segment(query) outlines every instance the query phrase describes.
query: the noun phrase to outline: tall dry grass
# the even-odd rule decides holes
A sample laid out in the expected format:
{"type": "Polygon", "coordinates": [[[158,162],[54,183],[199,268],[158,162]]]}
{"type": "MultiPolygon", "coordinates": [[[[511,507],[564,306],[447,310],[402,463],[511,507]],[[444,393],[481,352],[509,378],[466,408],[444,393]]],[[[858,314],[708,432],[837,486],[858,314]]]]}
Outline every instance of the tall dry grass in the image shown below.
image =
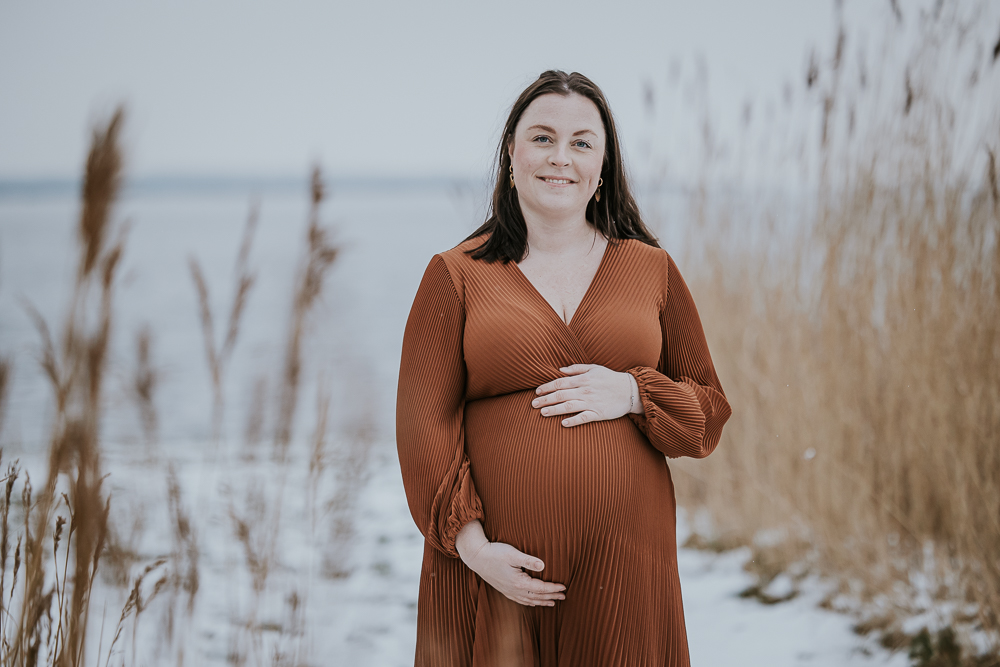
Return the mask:
{"type": "MultiPolygon", "coordinates": [[[[0,481],[0,667],[67,667],[90,664],[166,662],[173,664],[200,663],[202,656],[192,654],[199,594],[203,587],[203,534],[212,529],[212,512],[229,516],[230,546],[241,551],[252,594],[249,606],[232,609],[231,664],[301,665],[307,657],[306,607],[315,576],[340,577],[349,572],[341,558],[335,568],[326,562],[275,582],[273,572],[287,569],[281,547],[288,542],[307,543],[314,553],[344,556],[350,549],[355,498],[365,478],[371,438],[360,417],[354,432],[330,442],[331,377],[318,382],[316,428],[309,439],[296,435],[299,396],[309,368],[305,353],[311,313],[321,297],[337,252],[319,218],[324,189],[318,167],[313,174],[305,246],[290,299],[288,330],[276,383],[260,378],[247,419],[244,453],[230,452],[222,427],[226,401],[226,378],[256,275],[249,262],[258,216],[253,205],[234,266],[234,287],[221,342],[215,338],[217,316],[210,307],[210,287],[196,258],[188,261],[200,317],[213,398],[211,414],[213,444],[201,465],[218,468],[224,484],[245,490],[245,497],[229,496],[229,507],[200,507],[195,512],[171,458],[159,453],[156,393],[160,383],[152,332],[146,327],[136,334],[134,371],[125,388],[137,408],[147,454],[147,477],[165,476],[170,552],[149,557],[139,551],[147,521],[140,497],[123,500],[133,511],[112,513],[102,456],[101,422],[104,417],[109,350],[114,329],[114,292],[128,229],[112,219],[122,180],[123,159],[119,138],[125,115],[121,109],[95,130],[85,172],[78,229],[79,266],[58,344],[54,341],[47,321],[26,301],[25,306],[41,337],[40,365],[52,389],[54,407],[48,474],[39,490],[15,460],[0,481]],[[116,626],[106,628],[103,608],[100,627],[93,627],[94,593],[99,567],[105,573],[104,584],[119,588],[124,602],[116,626]],[[246,479],[233,472],[234,462],[254,463],[256,447],[270,429],[272,458],[246,479]],[[292,492],[287,479],[301,475],[306,481],[304,518],[289,517],[285,504],[292,492]],[[153,643],[140,645],[139,620],[154,604],[160,615],[153,643]],[[284,599],[284,620],[275,625],[273,599],[284,599]],[[278,389],[273,397],[266,391],[270,383],[278,389]]],[[[10,360],[0,357],[0,430],[10,383],[10,360]]],[[[239,572],[233,572],[231,586],[239,586],[239,572]]]]}
{"type": "Polygon", "coordinates": [[[0,541],[0,598],[5,598],[0,631],[0,663],[6,666],[56,665],[66,667],[83,664],[87,658],[86,646],[94,580],[107,544],[109,499],[105,489],[100,446],[103,389],[113,321],[113,295],[128,228],[112,223],[113,208],[121,182],[122,156],[118,143],[124,114],[120,108],[105,126],[95,129],[86,165],[78,230],[80,256],[73,294],[58,345],[53,341],[46,320],[26,302],[27,309],[38,329],[42,342],[41,364],[53,392],[55,408],[49,445],[49,468],[43,484],[36,492],[27,473],[10,463],[0,515],[3,522],[0,541]],[[12,528],[18,531],[9,587],[5,576],[12,528]],[[22,474],[24,479],[16,520],[11,515],[14,485],[22,474]]]}
{"type": "Polygon", "coordinates": [[[863,55],[851,60],[855,36],[842,26],[828,59],[812,59],[801,94],[821,112],[808,134],[791,140],[816,147],[815,175],[802,192],[761,195],[753,179],[769,165],[754,162],[725,189],[706,176],[693,194],[685,271],[697,296],[712,352],[735,414],[716,453],[704,461],[676,461],[679,502],[707,510],[721,542],[753,544],[764,583],[793,561],[805,559],[881,610],[877,625],[889,637],[929,598],[943,625],[984,631],[996,642],[1000,632],[1000,206],[996,159],[1000,144],[997,48],[984,49],[974,9],[939,4],[936,14],[908,17],[920,23],[918,47],[904,61],[865,62],[863,55]]]}

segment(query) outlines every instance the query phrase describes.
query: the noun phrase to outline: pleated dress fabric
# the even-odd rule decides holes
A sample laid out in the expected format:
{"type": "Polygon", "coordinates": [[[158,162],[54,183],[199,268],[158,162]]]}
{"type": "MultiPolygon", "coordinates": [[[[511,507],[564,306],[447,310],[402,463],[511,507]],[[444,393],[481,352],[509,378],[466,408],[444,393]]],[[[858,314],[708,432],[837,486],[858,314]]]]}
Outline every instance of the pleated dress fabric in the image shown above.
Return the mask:
{"type": "Polygon", "coordinates": [[[515,264],[472,259],[465,251],[480,246],[484,236],[433,256],[423,275],[405,328],[397,398],[397,447],[409,508],[425,540],[417,615],[416,666],[687,666],[689,658],[677,564],[674,489],[666,457],[706,457],[716,447],[731,410],[713,366],[694,302],[672,258],[665,251],[634,240],[611,240],[584,298],[567,325],[515,264]],[[558,368],[580,363],[600,365],[635,376],[645,414],[567,427],[530,406],[538,386],[565,375],[558,368]],[[480,519],[489,540],[508,543],[546,563],[540,579],[566,584],[566,599],[549,608],[520,606],[485,583],[458,558],[454,537],[468,521],[480,519]]]}

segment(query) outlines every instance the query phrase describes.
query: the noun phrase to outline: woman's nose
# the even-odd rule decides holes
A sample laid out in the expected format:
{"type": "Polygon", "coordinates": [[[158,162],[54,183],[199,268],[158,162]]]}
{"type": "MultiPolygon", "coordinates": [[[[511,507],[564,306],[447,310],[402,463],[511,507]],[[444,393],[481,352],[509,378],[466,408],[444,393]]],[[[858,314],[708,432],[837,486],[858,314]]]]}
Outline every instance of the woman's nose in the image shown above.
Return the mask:
{"type": "Polygon", "coordinates": [[[567,147],[561,145],[557,145],[554,151],[549,154],[549,161],[553,166],[562,167],[568,166],[570,162],[569,155],[567,147]]]}

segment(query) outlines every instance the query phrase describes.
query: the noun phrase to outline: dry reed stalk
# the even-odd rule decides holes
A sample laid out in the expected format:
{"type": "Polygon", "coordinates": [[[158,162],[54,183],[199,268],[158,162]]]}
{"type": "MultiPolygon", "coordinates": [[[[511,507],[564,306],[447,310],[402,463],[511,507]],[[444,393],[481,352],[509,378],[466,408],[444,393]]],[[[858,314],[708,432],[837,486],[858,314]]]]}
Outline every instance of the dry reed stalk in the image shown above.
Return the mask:
{"type": "MultiPolygon", "coordinates": [[[[337,255],[337,249],[329,243],[326,230],[319,225],[319,211],[324,195],[320,170],[315,168],[311,179],[311,204],[305,251],[294,285],[290,318],[283,357],[273,438],[273,455],[278,467],[270,478],[247,487],[245,496],[238,505],[230,495],[228,502],[229,517],[235,538],[242,548],[245,562],[251,578],[255,598],[234,641],[230,662],[243,665],[254,655],[259,662],[266,659],[264,629],[258,619],[261,601],[270,586],[269,577],[278,560],[277,550],[281,540],[284,498],[289,465],[288,452],[293,439],[295,416],[302,377],[303,347],[309,314],[321,296],[326,276],[337,255]]],[[[319,480],[326,465],[326,436],[330,399],[326,383],[320,378],[317,391],[317,423],[308,460],[307,502],[310,519],[311,532],[315,532],[319,480]]],[[[274,664],[297,664],[299,652],[298,646],[286,646],[283,640],[289,632],[301,641],[305,601],[295,590],[288,595],[289,624],[280,631],[269,659],[274,664]]],[[[245,434],[246,456],[251,456],[263,429],[266,380],[262,378],[256,382],[245,434]]],[[[244,240],[237,266],[246,266],[247,244],[244,240]]],[[[307,577],[312,576],[311,565],[307,577]]]]}
{"type": "MultiPolygon", "coordinates": [[[[996,202],[997,96],[986,97],[991,114],[985,127],[954,121],[956,111],[976,105],[935,89],[946,48],[964,23],[946,9],[939,19],[927,18],[924,47],[898,76],[900,96],[892,116],[875,116],[862,128],[854,114],[864,92],[846,95],[843,68],[809,71],[809,84],[826,110],[816,207],[794,211],[806,220],[798,236],[764,236],[765,242],[745,244],[747,218],[789,215],[784,202],[752,201],[704,187],[691,205],[699,228],[690,238],[702,267],[687,269],[734,414],[721,447],[705,462],[676,461],[680,502],[709,508],[719,530],[747,543],[769,531],[788,536],[776,549],[784,563],[802,557],[807,544],[824,571],[862,584],[861,594],[907,604],[895,593],[916,590],[922,574],[941,584],[929,593],[937,600],[974,601],[980,626],[1000,638],[1000,434],[1000,216],[996,202]],[[959,159],[957,131],[979,130],[979,163],[959,159]]],[[[964,90],[975,101],[975,84],[964,90]]]]}
{"type": "Polygon", "coordinates": [[[199,263],[192,256],[189,260],[189,268],[198,298],[199,312],[207,363],[210,375],[213,392],[213,439],[219,439],[222,415],[222,372],[219,355],[216,349],[213,318],[208,287],[199,263]]]}
{"type": "Polygon", "coordinates": [[[359,494],[368,480],[368,463],[376,432],[373,416],[369,413],[364,413],[352,424],[348,433],[338,441],[338,447],[334,450],[332,460],[335,478],[335,492],[325,505],[325,511],[329,515],[330,531],[328,547],[323,551],[322,571],[328,578],[341,578],[350,575],[350,569],[347,565],[352,539],[355,534],[354,512],[359,494]]]}
{"type": "MultiPolygon", "coordinates": [[[[63,325],[63,340],[58,354],[42,317],[28,304],[28,310],[43,339],[41,365],[53,389],[56,407],[49,453],[49,471],[43,488],[35,495],[27,475],[22,489],[23,527],[15,557],[15,567],[20,568],[23,543],[24,579],[16,618],[9,614],[3,632],[6,649],[0,664],[7,666],[33,665],[44,656],[50,665],[75,666],[83,662],[91,592],[106,538],[109,502],[103,490],[99,446],[102,390],[111,330],[115,279],[123,252],[127,227],[115,230],[110,217],[120,184],[122,159],[118,144],[124,114],[119,108],[104,127],[95,129],[86,168],[79,225],[80,259],[69,313],[63,325]],[[57,488],[62,479],[67,487],[66,499],[71,517],[61,578],[58,574],[58,560],[53,576],[55,584],[49,587],[46,563],[48,538],[51,534],[54,554],[58,554],[65,519],[58,517],[52,526],[52,513],[58,501],[57,488]],[[73,576],[67,576],[71,551],[73,576]],[[58,616],[53,635],[53,605],[58,616]]],[[[10,493],[15,476],[7,478],[10,493]]],[[[10,586],[12,600],[17,580],[10,586]]]]}
{"type": "MultiPolygon", "coordinates": [[[[150,463],[155,461],[155,446],[157,439],[158,417],[155,402],[155,392],[159,382],[159,374],[152,361],[152,347],[153,335],[148,325],[144,325],[136,334],[135,342],[136,358],[134,369],[128,384],[128,394],[138,410],[146,453],[150,463]]],[[[137,547],[145,526],[144,504],[133,501],[124,506],[128,517],[118,516],[109,521],[107,539],[104,556],[105,564],[103,571],[106,579],[116,585],[125,588],[132,584],[132,566],[141,559],[137,547]]]]}
{"type": "Polygon", "coordinates": [[[311,205],[307,241],[307,253],[296,284],[289,330],[286,342],[282,380],[274,441],[276,459],[280,462],[284,461],[291,438],[299,391],[302,360],[301,349],[307,315],[321,294],[326,274],[336,258],[339,249],[329,243],[326,230],[319,226],[319,210],[325,194],[320,170],[317,166],[313,171],[311,182],[311,205]]]}
{"type": "Polygon", "coordinates": [[[213,440],[218,441],[221,436],[224,407],[224,386],[225,372],[238,338],[240,323],[247,299],[256,279],[255,274],[250,271],[248,264],[249,255],[259,218],[259,207],[254,203],[248,217],[234,269],[235,286],[226,329],[226,335],[221,345],[217,347],[214,329],[214,317],[212,311],[208,285],[198,261],[193,256],[189,258],[189,268],[198,298],[200,318],[206,355],[213,391],[213,440]]]}
{"type": "Polygon", "coordinates": [[[11,372],[11,364],[9,359],[5,357],[0,357],[0,435],[2,435],[6,411],[7,399],[8,398],[11,372]]]}
{"type": "Polygon", "coordinates": [[[94,128],[86,165],[82,196],[83,203],[79,228],[80,239],[85,249],[79,268],[79,282],[86,278],[97,264],[102,252],[110,223],[112,209],[121,185],[123,160],[119,146],[121,129],[124,121],[124,110],[118,107],[105,128],[94,128]]]}
{"type": "MultiPolygon", "coordinates": [[[[6,600],[7,596],[5,592],[6,575],[10,544],[9,523],[10,504],[14,486],[21,470],[13,463],[9,462],[4,479],[4,494],[2,498],[3,505],[0,509],[0,641],[3,645],[5,654],[9,648],[5,628],[8,624],[9,613],[8,608],[10,603],[6,600]]],[[[16,581],[11,584],[10,601],[12,602],[16,581]]],[[[2,449],[0,449],[0,463],[2,463],[2,449]]]]}
{"type": "Polygon", "coordinates": [[[235,281],[234,294],[229,315],[226,337],[222,345],[220,356],[223,360],[229,360],[238,337],[239,325],[249,294],[256,280],[256,274],[249,269],[249,257],[259,220],[259,204],[255,202],[251,206],[234,269],[234,277],[235,281]]]}
{"type": "Polygon", "coordinates": [[[304,619],[306,615],[315,572],[314,560],[311,556],[319,547],[317,539],[317,530],[320,512],[319,492],[321,480],[328,464],[328,434],[331,400],[331,392],[328,380],[321,374],[317,380],[316,395],[316,423],[313,433],[306,488],[306,508],[308,513],[310,558],[308,560],[305,584],[301,597],[295,592],[295,603],[291,608],[291,616],[293,620],[299,618],[299,625],[304,627],[304,619]]]}
{"type": "Polygon", "coordinates": [[[194,525],[183,504],[181,487],[175,471],[172,465],[168,468],[168,498],[173,530],[175,549],[173,556],[175,567],[171,584],[187,593],[187,607],[189,615],[193,610],[196,596],[200,586],[199,564],[200,556],[197,535],[194,525]]]}
{"type": "MultiPolygon", "coordinates": [[[[312,438],[312,444],[308,470],[307,497],[307,507],[309,512],[310,542],[314,542],[318,521],[319,491],[320,481],[329,462],[328,441],[328,434],[331,398],[330,386],[322,375],[317,381],[316,398],[316,409],[317,419],[312,438]]],[[[311,561],[310,563],[310,578],[311,576],[311,561]]]]}
{"type": "Polygon", "coordinates": [[[136,335],[136,364],[132,382],[132,394],[139,410],[144,439],[148,447],[156,441],[157,423],[157,413],[154,401],[154,395],[159,379],[159,375],[152,362],[152,333],[148,325],[142,328],[136,335]]]}
{"type": "Polygon", "coordinates": [[[337,249],[328,243],[326,230],[319,225],[319,210],[324,197],[324,189],[321,172],[318,166],[313,169],[310,186],[311,200],[305,257],[301,262],[294,288],[290,322],[285,347],[273,448],[275,460],[279,464],[275,498],[271,504],[273,511],[263,530],[263,551],[251,549],[250,524],[240,519],[236,511],[230,511],[238,539],[245,545],[248,565],[254,574],[255,590],[262,591],[276,550],[280,528],[287,470],[287,453],[292,437],[299,390],[301,382],[302,347],[307,317],[321,294],[326,275],[337,254],[337,249]]]}
{"type": "Polygon", "coordinates": [[[264,436],[265,412],[267,396],[267,378],[262,376],[256,378],[253,387],[249,410],[244,430],[244,444],[243,457],[248,460],[253,460],[256,456],[256,451],[264,436]]]}

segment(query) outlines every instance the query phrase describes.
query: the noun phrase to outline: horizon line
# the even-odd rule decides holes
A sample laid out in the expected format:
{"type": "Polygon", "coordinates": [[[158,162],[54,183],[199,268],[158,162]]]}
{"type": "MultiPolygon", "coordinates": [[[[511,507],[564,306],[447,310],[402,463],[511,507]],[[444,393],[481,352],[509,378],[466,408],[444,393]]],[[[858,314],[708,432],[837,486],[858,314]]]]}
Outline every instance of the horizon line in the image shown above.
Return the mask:
{"type": "MultiPolygon", "coordinates": [[[[121,190],[121,196],[133,196],[163,194],[219,194],[248,191],[252,194],[281,193],[309,189],[311,179],[309,175],[274,175],[165,173],[143,175],[125,178],[121,190]]],[[[324,184],[329,189],[344,191],[389,191],[459,189],[483,190],[488,191],[491,186],[489,173],[478,176],[459,176],[442,174],[422,175],[355,175],[335,174],[324,177],[324,184]]],[[[41,197],[79,195],[83,181],[81,177],[0,177],[0,198],[41,197]]],[[[684,189],[679,183],[660,182],[655,190],[684,189]]]]}

